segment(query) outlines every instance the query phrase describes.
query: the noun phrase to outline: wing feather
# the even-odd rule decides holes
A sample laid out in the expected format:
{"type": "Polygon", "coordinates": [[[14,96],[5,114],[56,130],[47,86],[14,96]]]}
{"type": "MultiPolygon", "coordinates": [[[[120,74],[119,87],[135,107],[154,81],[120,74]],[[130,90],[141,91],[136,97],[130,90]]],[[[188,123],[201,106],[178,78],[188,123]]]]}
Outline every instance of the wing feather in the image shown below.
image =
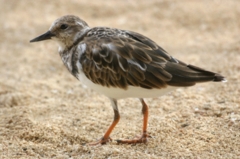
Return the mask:
{"type": "Polygon", "coordinates": [[[193,85],[197,82],[209,81],[213,80],[218,81],[222,79],[220,75],[217,78],[215,73],[190,65],[188,65],[172,57],[163,49],[150,39],[140,34],[133,32],[107,28],[95,29],[93,27],[91,34],[87,34],[81,42],[85,44],[86,48],[82,54],[79,60],[82,66],[82,70],[93,83],[108,87],[118,87],[123,89],[127,89],[129,85],[142,87],[147,89],[156,88],[160,89],[166,87],[167,85],[178,86],[189,86],[193,85]]]}

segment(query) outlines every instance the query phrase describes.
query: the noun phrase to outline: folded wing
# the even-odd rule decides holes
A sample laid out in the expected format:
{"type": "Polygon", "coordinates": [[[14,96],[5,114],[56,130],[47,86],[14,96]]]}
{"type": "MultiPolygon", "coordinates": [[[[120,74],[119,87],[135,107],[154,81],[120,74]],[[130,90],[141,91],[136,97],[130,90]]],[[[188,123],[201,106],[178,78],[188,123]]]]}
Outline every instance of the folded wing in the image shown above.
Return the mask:
{"type": "MultiPolygon", "coordinates": [[[[82,65],[82,70],[91,81],[97,84],[100,84],[107,87],[118,87],[126,90],[129,85],[138,86],[149,89],[154,88],[163,88],[168,85],[175,86],[191,86],[198,82],[215,81],[223,81],[224,77],[216,73],[210,72],[192,65],[188,65],[172,57],[164,50],[154,42],[148,38],[140,34],[129,31],[122,31],[121,34],[108,34],[104,33],[105,36],[91,36],[85,37],[81,43],[86,43],[86,49],[80,58],[80,62],[82,65]]],[[[103,28],[100,32],[104,32],[103,28]]],[[[96,35],[104,35],[102,33],[96,35]]]]}

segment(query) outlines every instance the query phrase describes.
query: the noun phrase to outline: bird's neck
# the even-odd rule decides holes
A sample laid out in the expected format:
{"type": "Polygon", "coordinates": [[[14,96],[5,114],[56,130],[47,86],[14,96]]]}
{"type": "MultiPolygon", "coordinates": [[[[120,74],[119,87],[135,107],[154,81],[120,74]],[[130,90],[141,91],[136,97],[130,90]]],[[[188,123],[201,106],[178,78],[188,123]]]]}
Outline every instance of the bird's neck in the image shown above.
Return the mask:
{"type": "Polygon", "coordinates": [[[81,32],[79,32],[76,34],[75,35],[73,41],[73,45],[70,47],[74,47],[74,46],[79,44],[83,39],[86,35],[91,29],[90,27],[86,27],[85,29],[81,30],[81,32]]]}

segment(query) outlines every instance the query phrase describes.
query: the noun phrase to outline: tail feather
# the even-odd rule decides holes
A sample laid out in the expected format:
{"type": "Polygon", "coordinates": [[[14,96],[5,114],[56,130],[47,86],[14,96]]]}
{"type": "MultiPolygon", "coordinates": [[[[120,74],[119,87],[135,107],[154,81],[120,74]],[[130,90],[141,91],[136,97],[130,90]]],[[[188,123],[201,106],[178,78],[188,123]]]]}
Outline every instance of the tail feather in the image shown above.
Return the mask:
{"type": "Polygon", "coordinates": [[[190,65],[188,65],[188,67],[196,71],[209,74],[211,75],[209,76],[214,75],[214,77],[212,81],[217,82],[226,82],[227,81],[224,76],[220,75],[220,74],[205,70],[196,66],[190,65]]]}
{"type": "Polygon", "coordinates": [[[224,76],[221,75],[216,73],[215,76],[214,80],[212,81],[217,82],[227,82],[227,81],[224,76]]]}
{"type": "Polygon", "coordinates": [[[226,79],[221,75],[220,74],[205,70],[196,66],[191,65],[187,65],[181,62],[182,63],[174,63],[170,62],[168,63],[167,63],[164,69],[172,75],[172,79],[166,83],[170,84],[168,85],[177,86],[191,86],[196,84],[196,83],[212,81],[217,82],[226,82],[226,79]]]}

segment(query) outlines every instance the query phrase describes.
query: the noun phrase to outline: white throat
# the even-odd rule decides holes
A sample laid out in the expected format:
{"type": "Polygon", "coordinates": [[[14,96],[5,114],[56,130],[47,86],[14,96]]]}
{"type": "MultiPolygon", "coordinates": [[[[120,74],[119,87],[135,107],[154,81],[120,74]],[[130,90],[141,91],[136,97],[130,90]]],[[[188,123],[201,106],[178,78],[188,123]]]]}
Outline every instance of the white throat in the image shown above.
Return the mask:
{"type": "Polygon", "coordinates": [[[66,45],[60,41],[55,38],[51,38],[55,41],[56,41],[56,42],[58,45],[58,52],[62,52],[66,49],[66,45]]]}

